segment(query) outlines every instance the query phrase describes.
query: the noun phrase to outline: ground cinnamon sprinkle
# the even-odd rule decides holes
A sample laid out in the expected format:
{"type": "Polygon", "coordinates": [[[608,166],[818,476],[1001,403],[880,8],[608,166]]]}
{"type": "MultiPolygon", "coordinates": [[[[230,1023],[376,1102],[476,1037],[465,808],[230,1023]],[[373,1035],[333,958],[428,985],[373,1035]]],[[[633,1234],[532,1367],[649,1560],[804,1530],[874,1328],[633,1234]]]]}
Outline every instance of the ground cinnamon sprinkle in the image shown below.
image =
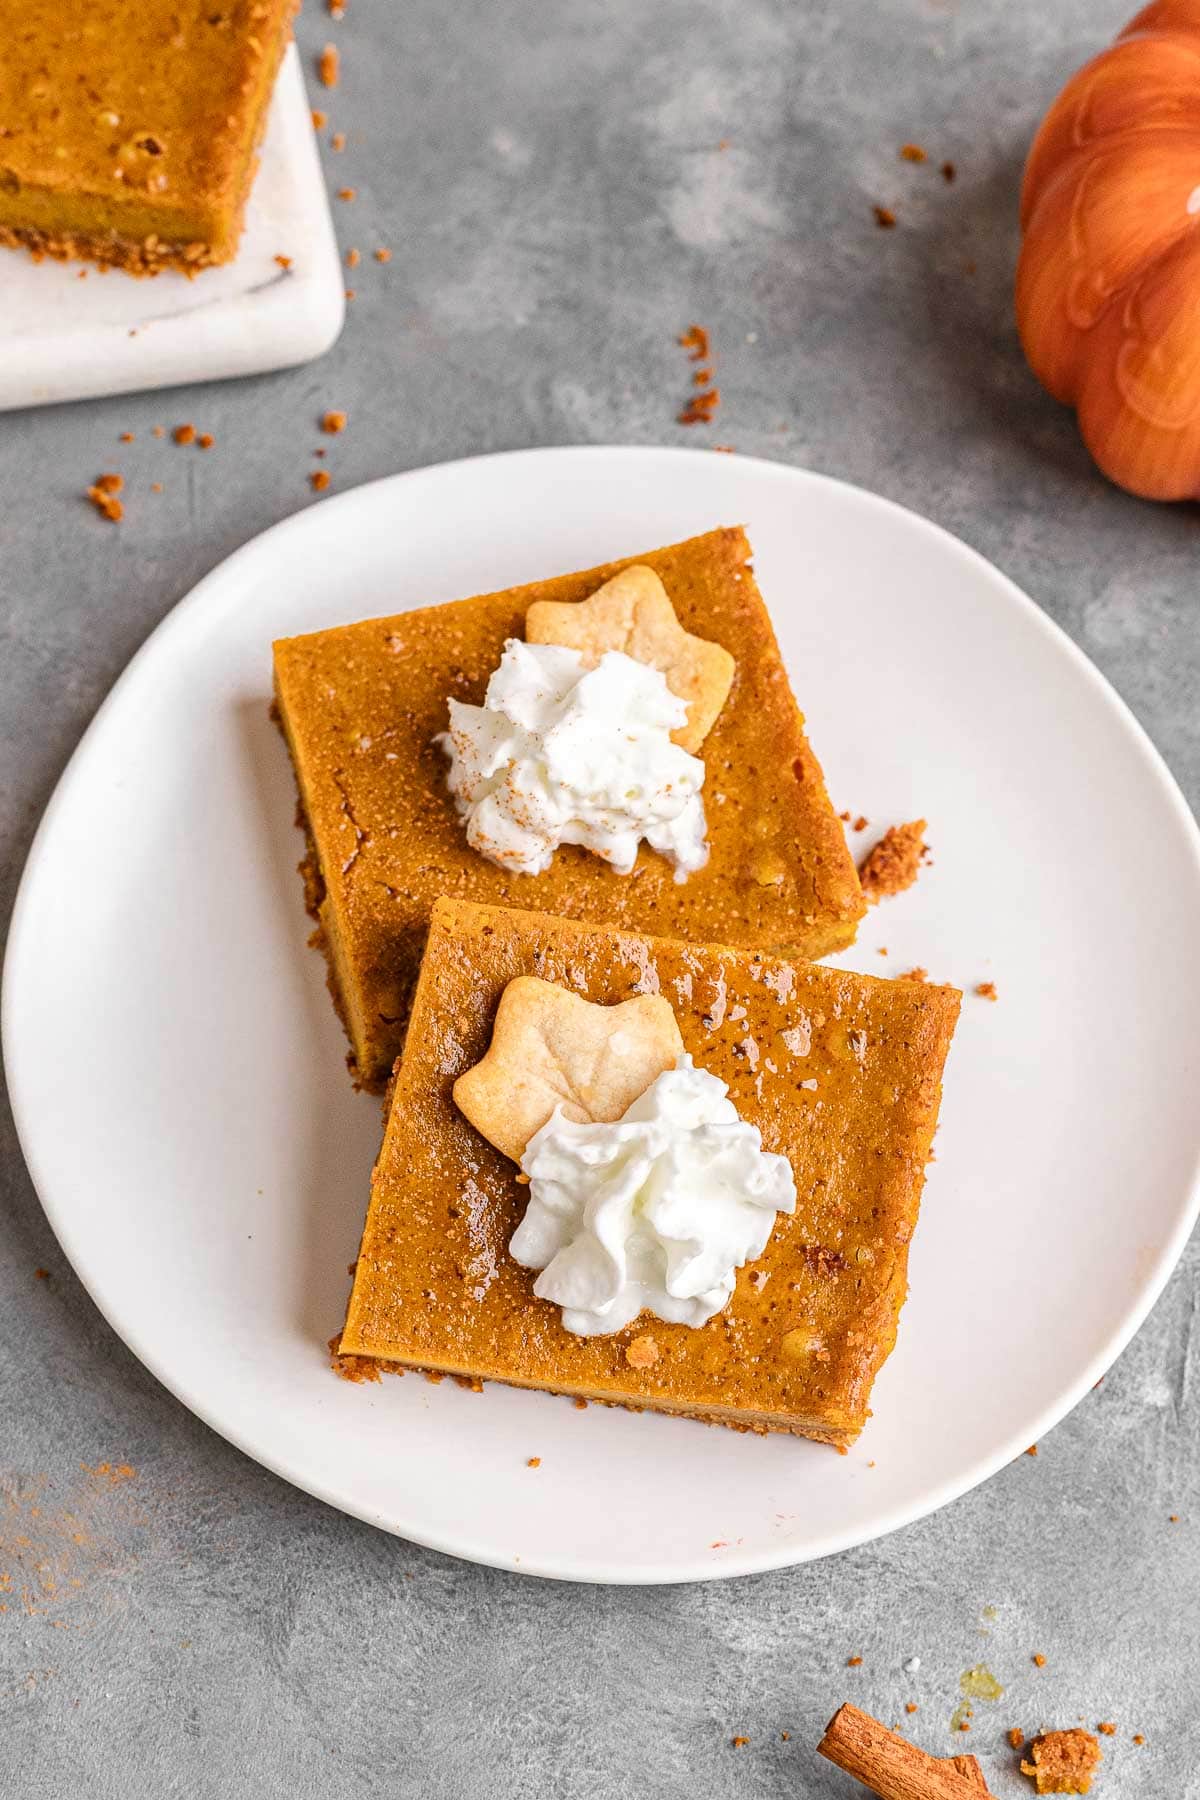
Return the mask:
{"type": "Polygon", "coordinates": [[[189,422],[176,427],[172,434],[174,442],[179,445],[189,445],[194,442],[197,434],[194,425],[189,422]]]}
{"type": "Polygon", "coordinates": [[[320,54],[317,63],[317,74],[322,85],[328,89],[334,88],[338,85],[340,73],[340,56],[337,47],[332,44],[326,44],[320,54]]]}
{"type": "Polygon", "coordinates": [[[919,164],[923,163],[928,159],[925,151],[920,145],[913,143],[906,143],[901,148],[899,152],[900,159],[910,163],[919,164]]]}
{"type": "Polygon", "coordinates": [[[1013,1749],[1021,1749],[1025,1743],[1024,1735],[1021,1729],[1015,1726],[1008,1731],[1008,1742],[1013,1749]]]}
{"type": "Polygon", "coordinates": [[[884,836],[872,849],[858,870],[865,898],[872,904],[883,898],[905,891],[916,881],[920,866],[928,853],[924,840],[926,821],[922,819],[888,828],[884,836]]]}
{"type": "Polygon", "coordinates": [[[875,203],[872,208],[873,216],[878,227],[882,229],[891,229],[895,227],[897,222],[895,213],[891,209],[875,203]]]}
{"type": "Polygon", "coordinates": [[[678,337],[678,341],[688,354],[690,360],[698,362],[707,361],[710,355],[710,343],[708,331],[698,324],[694,324],[678,337]]]}
{"type": "Polygon", "coordinates": [[[704,392],[698,393],[690,397],[684,409],[678,416],[678,422],[683,425],[691,425],[710,422],[720,402],[720,391],[716,387],[704,392]]]}
{"type": "Polygon", "coordinates": [[[276,254],[274,260],[283,270],[290,270],[293,265],[293,259],[289,256],[282,254],[276,254]]]}
{"type": "Polygon", "coordinates": [[[340,411],[327,411],[322,417],[320,424],[321,430],[327,434],[334,435],[341,433],[346,427],[348,420],[347,413],[340,411]]]}
{"type": "Polygon", "coordinates": [[[997,991],[994,982],[986,981],[975,985],[975,995],[994,1002],[998,999],[997,991]]]}
{"type": "Polygon", "coordinates": [[[319,469],[311,473],[309,477],[310,483],[313,489],[318,492],[324,491],[330,486],[331,477],[327,469],[319,469]]]}

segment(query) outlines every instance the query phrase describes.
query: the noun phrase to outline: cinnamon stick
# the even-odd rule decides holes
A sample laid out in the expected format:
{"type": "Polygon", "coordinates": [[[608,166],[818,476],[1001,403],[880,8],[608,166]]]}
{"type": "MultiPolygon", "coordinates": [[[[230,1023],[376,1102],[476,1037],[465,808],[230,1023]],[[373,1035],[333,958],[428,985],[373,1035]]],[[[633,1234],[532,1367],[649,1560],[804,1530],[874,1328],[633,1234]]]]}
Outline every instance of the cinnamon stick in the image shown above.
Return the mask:
{"type": "Polygon", "coordinates": [[[986,1787],[974,1757],[938,1759],[924,1752],[855,1707],[845,1703],[831,1719],[817,1752],[864,1783],[882,1800],[977,1800],[986,1787]],[[975,1765],[969,1772],[959,1766],[966,1763],[975,1765]]]}
{"type": "Polygon", "coordinates": [[[972,1782],[973,1786],[986,1796],[989,1792],[981,1766],[976,1758],[970,1755],[961,1755],[947,1759],[956,1771],[972,1782]]]}

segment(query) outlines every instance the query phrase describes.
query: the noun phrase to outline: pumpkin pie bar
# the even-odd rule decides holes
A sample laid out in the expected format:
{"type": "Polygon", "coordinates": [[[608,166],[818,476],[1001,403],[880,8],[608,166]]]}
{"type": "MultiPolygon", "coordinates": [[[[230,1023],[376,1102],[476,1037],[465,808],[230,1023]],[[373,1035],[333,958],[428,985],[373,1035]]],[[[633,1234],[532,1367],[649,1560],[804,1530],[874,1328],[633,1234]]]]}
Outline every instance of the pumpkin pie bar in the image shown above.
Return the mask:
{"type": "Polygon", "coordinates": [[[397,1056],[433,902],[439,897],[523,907],[691,939],[772,946],[815,958],[850,944],[865,906],[855,869],[791,691],[765,605],[753,577],[746,533],[735,527],[558,579],[277,642],[274,655],[276,704],[296,772],[309,849],[304,869],[308,899],[329,964],[331,989],[350,1038],[358,1080],[381,1088],[397,1056]],[[638,565],[655,571],[683,627],[733,655],[733,685],[702,745],[710,855],[706,866],[678,882],[668,860],[643,846],[630,875],[576,845],[561,846],[544,874],[513,874],[471,849],[447,786],[447,758],[435,740],[446,730],[449,698],[479,703],[509,639],[526,636],[526,614],[535,602],[583,602],[619,572],[638,565]]]}
{"type": "Polygon", "coordinates": [[[957,990],[908,980],[886,981],[758,950],[696,945],[533,913],[442,899],[435,904],[404,1054],[398,1066],[340,1350],[340,1354],[680,1415],[757,1431],[785,1431],[845,1447],[866,1421],[872,1381],[895,1343],[908,1257],[939,1105],[943,1065],[961,1002],[957,990]],[[787,1157],[795,1182],[795,1211],[778,1215],[763,1255],[739,1270],[729,1304],[701,1327],[643,1317],[608,1335],[578,1336],[564,1327],[559,1307],[534,1294],[534,1276],[508,1250],[530,1194],[514,1163],[480,1135],[454,1101],[455,1082],[485,1057],[503,992],[519,976],[536,976],[606,1008],[641,994],[666,997],[693,1063],[723,1080],[741,1119],[760,1130],[763,1149],[787,1157]]]}
{"type": "Polygon", "coordinates": [[[173,267],[189,273],[233,258],[271,94],[298,0],[43,0],[0,0],[4,45],[0,74],[0,243],[61,259],[87,259],[145,276],[173,267]]]}

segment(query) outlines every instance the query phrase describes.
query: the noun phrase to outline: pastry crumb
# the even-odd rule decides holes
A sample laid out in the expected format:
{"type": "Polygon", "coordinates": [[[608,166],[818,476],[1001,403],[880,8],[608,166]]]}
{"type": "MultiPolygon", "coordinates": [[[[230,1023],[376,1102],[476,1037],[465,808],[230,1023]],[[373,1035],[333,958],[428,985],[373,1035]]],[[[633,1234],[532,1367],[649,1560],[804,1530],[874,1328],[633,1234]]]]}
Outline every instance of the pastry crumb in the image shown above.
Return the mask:
{"type": "Polygon", "coordinates": [[[749,1736],[734,1736],[731,1740],[731,1746],[737,1748],[749,1747],[750,1741],[749,1736]]]}
{"type": "Polygon", "coordinates": [[[870,823],[866,816],[860,814],[854,819],[852,827],[853,831],[858,833],[866,829],[870,823]]]}
{"type": "MultiPolygon", "coordinates": [[[[1035,1443],[1028,1447],[1024,1453],[1028,1456],[1036,1458],[1038,1455],[1038,1445],[1035,1443]]],[[[1039,1659],[1035,1656],[1034,1660],[1036,1663],[1039,1659]]],[[[1040,1660],[1044,1663],[1044,1657],[1040,1660]]]]}
{"type": "Polygon", "coordinates": [[[356,248],[351,248],[346,252],[345,259],[345,263],[348,268],[356,268],[361,263],[361,252],[356,248]]]}
{"type": "Polygon", "coordinates": [[[1089,1791],[1093,1772],[1102,1758],[1098,1741],[1092,1734],[1080,1729],[1046,1732],[1033,1740],[1031,1747],[1032,1761],[1021,1760],[1021,1772],[1035,1780],[1037,1794],[1085,1794],[1089,1791]]]}
{"type": "Polygon", "coordinates": [[[135,434],[130,431],[125,431],[120,434],[119,441],[124,444],[133,443],[135,440],[135,434]]]}
{"type": "Polygon", "coordinates": [[[881,229],[891,229],[895,227],[897,222],[896,215],[892,209],[879,204],[873,204],[872,211],[876,225],[881,229]]]}
{"type": "Polygon", "coordinates": [[[50,1277],[50,1271],[42,1267],[36,1267],[34,1271],[35,1278],[39,1280],[48,1280],[50,1277]]]}
{"type": "Polygon", "coordinates": [[[1097,1723],[1097,1730],[1101,1735],[1111,1736],[1116,1734],[1117,1727],[1116,1722],[1106,1721],[1097,1723]]]}
{"type": "Polygon", "coordinates": [[[926,984],[929,980],[929,971],[924,967],[918,965],[898,976],[897,979],[909,980],[926,984]]]}
{"type": "Polygon", "coordinates": [[[889,827],[880,841],[876,843],[859,868],[859,876],[865,897],[872,904],[906,890],[915,883],[922,863],[929,853],[924,840],[926,820],[920,820],[889,827]]]}
{"type": "Polygon", "coordinates": [[[328,122],[328,116],[325,112],[318,109],[313,109],[311,113],[311,119],[314,130],[320,131],[324,129],[328,122]]]}
{"type": "Polygon", "coordinates": [[[337,435],[344,430],[348,422],[348,417],[345,412],[331,410],[325,412],[320,423],[321,430],[328,435],[337,435]]]}
{"type": "Polygon", "coordinates": [[[378,246],[373,253],[376,261],[384,265],[391,260],[392,255],[392,251],[385,246],[378,246]]]}
{"type": "Polygon", "coordinates": [[[660,1353],[656,1342],[653,1337],[647,1334],[642,1334],[632,1340],[627,1347],[625,1354],[628,1365],[636,1369],[648,1368],[658,1361],[660,1353]]]}
{"type": "Polygon", "coordinates": [[[532,1469],[540,1468],[542,1460],[540,1456],[527,1457],[526,1466],[532,1469]]]}
{"type": "Polygon", "coordinates": [[[200,450],[205,451],[214,447],[215,439],[211,433],[205,432],[199,434],[196,441],[200,450]]]}
{"type": "Polygon", "coordinates": [[[286,271],[291,269],[293,265],[293,261],[292,257],[281,253],[277,253],[274,258],[275,263],[286,271]]]}
{"type": "Polygon", "coordinates": [[[331,477],[327,469],[319,469],[312,472],[309,477],[310,484],[314,491],[321,492],[327,489],[331,483],[331,477]]]}
{"type": "Polygon", "coordinates": [[[337,197],[340,201],[347,202],[351,202],[355,200],[357,196],[357,189],[348,186],[337,189],[337,197]]]}
{"type": "Polygon", "coordinates": [[[847,1662],[846,1666],[851,1667],[858,1667],[862,1665],[864,1658],[860,1655],[854,1655],[847,1658],[847,1662]]]}
{"type": "Polygon", "coordinates": [[[152,428],[152,435],[158,439],[162,439],[165,435],[165,428],[160,425],[157,425],[152,428]]]}
{"type": "Polygon", "coordinates": [[[690,396],[685,406],[678,416],[678,423],[688,426],[710,422],[720,403],[720,388],[713,388],[690,396]]]}
{"type": "Polygon", "coordinates": [[[686,351],[690,360],[697,362],[706,362],[710,354],[710,339],[706,328],[694,323],[678,337],[678,342],[686,351]]]}
{"type": "Polygon", "coordinates": [[[113,472],[98,475],[94,485],[104,493],[112,495],[119,494],[124,486],[124,480],[120,474],[113,472]]]}
{"type": "Polygon", "coordinates": [[[150,492],[157,495],[163,493],[163,484],[159,482],[151,483],[150,492]]]}
{"type": "Polygon", "coordinates": [[[1146,1740],[1143,1734],[1139,1733],[1134,1733],[1132,1739],[1133,1744],[1140,1746],[1144,1745],[1146,1740]]]}
{"type": "Polygon", "coordinates": [[[333,1372],[341,1378],[353,1383],[377,1382],[381,1381],[381,1365],[376,1358],[340,1354],[340,1333],[329,1339],[330,1365],[333,1372]]]}
{"type": "Polygon", "coordinates": [[[584,1397],[576,1397],[573,1402],[574,1407],[579,1410],[587,1410],[589,1402],[584,1397]]]}
{"type": "Polygon", "coordinates": [[[1022,1748],[1025,1741],[1023,1731],[1018,1727],[1014,1726],[1009,1731],[1007,1735],[1009,1745],[1014,1749],[1018,1750],[1022,1748]]]}
{"type": "Polygon", "coordinates": [[[905,1712],[910,1715],[916,1713],[919,1709],[918,1703],[912,1702],[907,1702],[905,1705],[905,1712]]]}
{"type": "Polygon", "coordinates": [[[948,184],[954,181],[957,173],[956,166],[952,161],[947,160],[941,164],[940,171],[944,179],[948,184]]]}
{"type": "Polygon", "coordinates": [[[901,146],[899,153],[900,159],[910,163],[921,164],[927,161],[927,154],[923,147],[915,143],[907,143],[901,146]]]}
{"type": "Polygon", "coordinates": [[[197,435],[195,426],[191,423],[183,423],[176,427],[172,433],[173,441],[178,445],[184,446],[192,444],[195,440],[197,435]]]}
{"type": "Polygon", "coordinates": [[[346,138],[344,133],[339,131],[332,134],[330,141],[330,147],[333,152],[340,153],[344,151],[346,143],[346,138]]]}
{"type": "Polygon", "coordinates": [[[990,980],[976,984],[974,991],[977,996],[993,1002],[998,999],[995,983],[990,980]]]}
{"type": "Polygon", "coordinates": [[[340,76],[340,55],[336,46],[330,43],[324,46],[317,60],[317,75],[322,85],[329,90],[337,87],[340,76]]]}
{"type": "Polygon", "coordinates": [[[103,517],[110,522],[119,523],[123,519],[124,511],[122,503],[116,496],[117,492],[122,484],[120,476],[100,476],[96,482],[86,490],[86,497],[103,517]],[[105,484],[116,482],[116,487],[105,484]]]}
{"type": "Polygon", "coordinates": [[[1032,1655],[1032,1661],[1035,1666],[1041,1668],[1046,1666],[1046,1658],[1044,1654],[1039,1652],[1032,1655]]]}

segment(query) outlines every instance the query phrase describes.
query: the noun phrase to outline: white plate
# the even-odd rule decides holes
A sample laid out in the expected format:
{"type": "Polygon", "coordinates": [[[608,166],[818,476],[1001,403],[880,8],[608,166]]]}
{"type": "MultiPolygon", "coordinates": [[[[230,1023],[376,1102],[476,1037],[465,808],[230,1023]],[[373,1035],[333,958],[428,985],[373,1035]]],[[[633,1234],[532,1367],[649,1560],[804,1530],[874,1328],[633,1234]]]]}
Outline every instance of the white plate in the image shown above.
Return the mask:
{"type": "Polygon", "coordinates": [[[297,50],[292,44],[281,66],[238,254],[233,262],[189,278],[174,272],[143,280],[77,263],[35,262],[23,252],[3,251],[0,258],[0,410],[256,373],[302,363],[320,355],[336,340],[344,320],[344,283],[297,50]],[[281,253],[293,259],[286,272],[275,260],[281,253]]]}
{"type": "Polygon", "coordinates": [[[1200,839],[1169,774],[1125,708],[1071,643],[995,569],[931,524],[858,490],[781,466],[701,452],[612,448],[530,451],[415,472],[321,503],[257,539],[208,577],[149,640],[102,709],[58,788],[32,850],[11,929],[3,1025],[13,1104],[32,1175],[59,1240],[103,1313],[148,1367],[197,1414],[270,1468],[352,1514],[454,1554],[552,1576],[639,1582],[691,1579],[784,1565],[858,1544],[944,1504],[1021,1452],[1085,1393],[1141,1322],[1178,1256],[1196,1210],[1200,1052],[1200,839]],[[305,947],[291,769],[268,715],[271,639],[600,562],[739,519],[749,524],[761,582],[836,802],[882,823],[926,815],[936,859],[913,891],[873,910],[847,962],[881,975],[919,963],[966,988],[897,1349],[875,1387],[875,1416],[852,1454],[488,1387],[482,1396],[412,1377],[353,1388],[328,1373],[324,1345],[340,1321],[380,1130],[378,1102],[352,1092],[319,958],[305,947]],[[996,1005],[969,991],[994,978],[996,1005]]]}

